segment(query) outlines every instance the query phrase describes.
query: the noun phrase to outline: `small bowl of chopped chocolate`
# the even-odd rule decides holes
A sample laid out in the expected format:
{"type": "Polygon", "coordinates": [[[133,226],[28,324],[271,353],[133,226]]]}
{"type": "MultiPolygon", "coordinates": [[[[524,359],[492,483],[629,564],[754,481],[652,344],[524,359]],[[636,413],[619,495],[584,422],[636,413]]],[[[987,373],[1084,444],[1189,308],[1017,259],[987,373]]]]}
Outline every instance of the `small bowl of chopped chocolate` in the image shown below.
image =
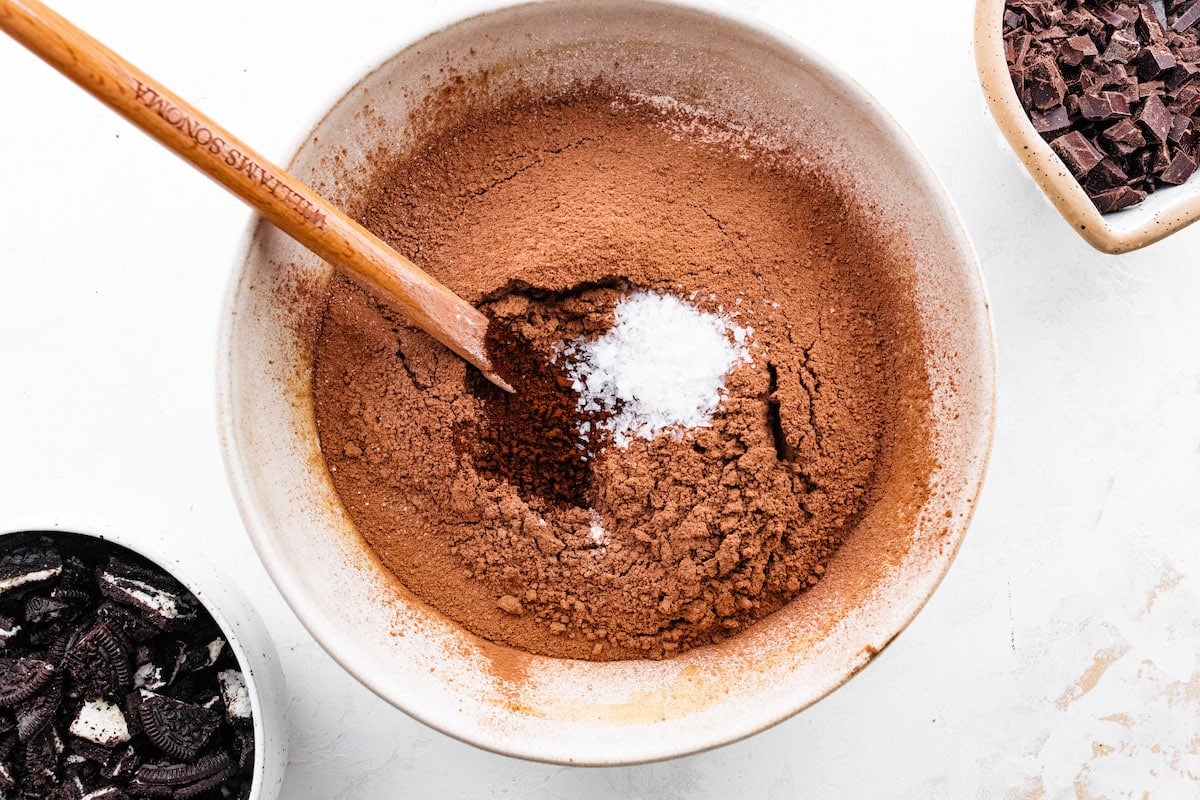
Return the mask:
{"type": "Polygon", "coordinates": [[[282,679],[269,635],[247,601],[224,582],[183,578],[183,564],[155,557],[107,536],[23,526],[0,535],[0,796],[118,800],[129,797],[185,797],[200,800],[270,800],[277,797],[286,756],[286,729],[278,698],[282,679]]]}
{"type": "Polygon", "coordinates": [[[1200,5],[1193,0],[1101,0],[1082,4],[1073,0],[977,0],[974,48],[982,86],[994,119],[1029,174],[1075,231],[1096,248],[1114,255],[1144,247],[1200,219],[1200,180],[1192,177],[1200,160],[1200,5]]]}
{"type": "Polygon", "coordinates": [[[849,78],[811,52],[753,21],[683,4],[624,0],[554,0],[501,7],[427,34],[384,62],[332,106],[298,151],[289,168],[488,316],[488,358],[516,394],[497,389],[388,305],[264,223],[253,225],[229,290],[217,378],[227,474],[256,550],[301,621],[337,661],[382,698],[441,731],[498,753],[558,763],[608,765],[668,758],[731,742],[789,717],[848,681],[909,623],[947,571],[969,522],[991,445],[994,371],[990,319],[976,260],[948,197],[898,125],[849,78]]]}

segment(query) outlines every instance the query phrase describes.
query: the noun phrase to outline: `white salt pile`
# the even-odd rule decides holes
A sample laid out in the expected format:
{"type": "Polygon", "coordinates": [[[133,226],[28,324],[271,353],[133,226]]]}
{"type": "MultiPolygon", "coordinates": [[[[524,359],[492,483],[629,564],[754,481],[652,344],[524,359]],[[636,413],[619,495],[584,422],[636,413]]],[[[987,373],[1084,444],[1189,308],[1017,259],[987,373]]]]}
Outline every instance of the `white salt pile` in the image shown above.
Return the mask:
{"type": "MultiPolygon", "coordinates": [[[[635,437],[651,439],[663,432],[706,426],[719,408],[727,374],[739,362],[750,362],[749,339],[754,329],[740,327],[721,315],[705,312],[673,295],[639,291],[626,296],[616,305],[614,327],[591,342],[580,339],[565,343],[559,355],[579,397],[579,410],[609,413],[600,426],[611,434],[613,443],[623,448],[635,437]]],[[[586,438],[591,432],[583,422],[579,433],[586,438]]]]}

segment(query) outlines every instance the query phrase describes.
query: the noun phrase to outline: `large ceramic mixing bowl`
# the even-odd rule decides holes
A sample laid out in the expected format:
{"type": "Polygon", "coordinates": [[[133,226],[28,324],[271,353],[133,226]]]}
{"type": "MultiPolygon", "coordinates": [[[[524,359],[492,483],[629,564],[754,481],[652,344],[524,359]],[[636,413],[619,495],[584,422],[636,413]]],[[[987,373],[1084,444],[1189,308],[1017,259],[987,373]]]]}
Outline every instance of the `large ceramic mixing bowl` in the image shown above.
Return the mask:
{"type": "Polygon", "coordinates": [[[618,764],[665,758],[728,743],[785,719],[844,683],[894,638],[922,607],[948,568],[967,527],[984,472],[992,434],[994,359],[988,308],[977,264],[955,211],[925,161],[890,117],[852,81],[810,51],[756,24],[692,6],[623,0],[553,1],[497,9],[431,33],[380,66],[337,102],[296,153],[291,169],[335,201],[353,208],[377,151],[399,153],[413,140],[412,110],[453,76],[490,71],[486,92],[505,92],[520,82],[553,88],[598,77],[617,87],[649,95],[668,95],[789,141],[846,177],[894,245],[910,255],[933,397],[932,445],[937,463],[923,508],[906,507],[900,490],[884,492],[831,563],[823,581],[779,612],[721,645],[700,648],[669,660],[596,663],[527,656],[478,640],[409,595],[367,551],[337,496],[319,450],[312,399],[310,339],[331,269],[265,223],[254,227],[230,289],[219,364],[220,421],[229,478],[251,537],[269,572],[304,624],[336,660],[382,698],[441,731],[490,750],[538,760],[583,764],[618,764]]]}

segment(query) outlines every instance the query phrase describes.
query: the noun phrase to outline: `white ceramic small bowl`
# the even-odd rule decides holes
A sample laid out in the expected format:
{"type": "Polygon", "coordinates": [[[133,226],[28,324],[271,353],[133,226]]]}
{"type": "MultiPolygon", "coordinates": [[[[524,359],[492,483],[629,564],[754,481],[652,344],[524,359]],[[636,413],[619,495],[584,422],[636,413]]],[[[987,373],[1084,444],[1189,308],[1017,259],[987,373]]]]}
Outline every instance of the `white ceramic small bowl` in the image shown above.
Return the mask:
{"type": "Polygon", "coordinates": [[[975,54],[980,80],[989,108],[1003,135],[1027,171],[1056,209],[1080,236],[1097,249],[1110,254],[1124,253],[1152,244],[1200,219],[1200,180],[1192,179],[1179,186],[1159,189],[1140,204],[1112,214],[1102,215],[1064,164],[1033,127],[1013,86],[1004,52],[1002,22],[1005,0],[977,0],[975,23],[975,54]]]}
{"type": "Polygon", "coordinates": [[[495,752],[550,762],[607,765],[668,758],[734,741],[785,719],[844,683],[894,638],[922,607],[948,568],[968,525],[987,461],[993,424],[994,356],[988,308],[976,260],[951,203],[911,141],[862,89],[813,53],[752,21],[689,6],[631,0],[554,0],[493,10],[429,34],[378,67],[332,106],[290,163],[293,172],[344,206],[361,196],[370,154],[402,149],[411,135],[410,111],[452,76],[487,69],[492,92],[521,82],[550,89],[602,77],[619,88],[672,97],[789,138],[820,142],[831,169],[839,169],[877,212],[877,222],[911,258],[935,409],[934,448],[938,461],[926,506],[916,510],[896,500],[876,504],[828,567],[825,578],[782,610],[721,645],[699,648],[669,660],[595,663],[532,656],[482,641],[434,612],[400,586],[365,547],[335,492],[319,449],[311,395],[311,339],[331,272],[329,267],[265,223],[251,228],[245,259],[232,277],[218,363],[219,418],[228,476],[251,538],[275,582],[307,628],[337,661],[379,696],[439,730],[495,752]]]}
{"type": "Polygon", "coordinates": [[[75,534],[106,541],[127,549],[149,560],[174,577],[193,593],[217,623],[242,669],[251,703],[256,752],[250,800],[276,800],[279,796],[287,761],[288,730],[285,703],[285,686],[277,653],[267,628],[247,597],[214,566],[194,558],[184,561],[170,554],[169,538],[152,531],[109,530],[84,524],[74,525],[57,518],[52,520],[0,518],[0,552],[4,551],[4,536],[27,532],[43,533],[49,536],[75,534]]]}

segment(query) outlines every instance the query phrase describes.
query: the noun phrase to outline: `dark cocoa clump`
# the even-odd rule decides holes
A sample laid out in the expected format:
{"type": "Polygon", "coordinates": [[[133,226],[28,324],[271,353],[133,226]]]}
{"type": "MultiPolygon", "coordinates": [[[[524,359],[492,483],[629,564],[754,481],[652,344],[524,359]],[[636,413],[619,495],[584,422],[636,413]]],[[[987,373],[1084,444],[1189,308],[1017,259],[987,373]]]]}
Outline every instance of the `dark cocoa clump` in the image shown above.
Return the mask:
{"type": "Polygon", "coordinates": [[[481,402],[481,420],[478,426],[460,425],[457,433],[461,447],[470,452],[477,471],[518,487],[522,493],[533,495],[551,503],[584,506],[591,481],[590,459],[594,454],[591,446],[579,433],[580,422],[598,419],[601,414],[578,411],[578,395],[567,375],[530,341],[506,323],[492,319],[487,332],[488,351],[496,371],[515,389],[515,394],[503,391],[474,370],[468,372],[468,390],[481,402]]]}

